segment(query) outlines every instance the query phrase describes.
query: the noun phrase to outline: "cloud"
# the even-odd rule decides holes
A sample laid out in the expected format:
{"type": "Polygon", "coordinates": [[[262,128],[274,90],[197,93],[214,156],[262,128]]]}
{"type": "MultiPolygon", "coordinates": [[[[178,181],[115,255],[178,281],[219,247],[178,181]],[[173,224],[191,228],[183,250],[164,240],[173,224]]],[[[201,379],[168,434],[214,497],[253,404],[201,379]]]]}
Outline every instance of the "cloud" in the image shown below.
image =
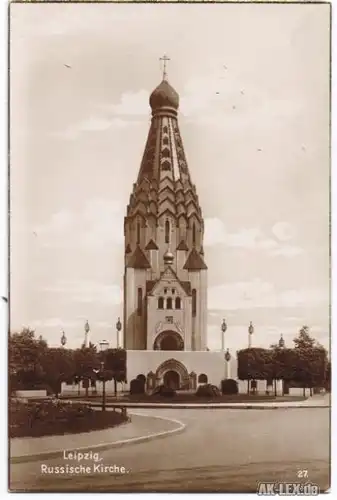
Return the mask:
{"type": "Polygon", "coordinates": [[[66,210],[53,214],[48,222],[44,225],[36,227],[33,231],[42,247],[57,248],[80,248],[86,250],[95,250],[99,248],[103,248],[107,245],[112,247],[116,245],[122,245],[124,240],[124,231],[123,227],[124,219],[124,208],[121,203],[113,201],[96,199],[92,199],[87,202],[81,211],[73,212],[66,210]]]}
{"type": "Polygon", "coordinates": [[[294,229],[292,225],[287,222],[278,222],[272,227],[272,231],[276,238],[280,241],[287,241],[291,240],[294,236],[294,229]]]}
{"type": "Polygon", "coordinates": [[[256,308],[281,308],[314,307],[324,305],[328,306],[329,300],[328,289],[317,289],[303,288],[278,291],[272,283],[267,282],[257,279],[250,281],[225,284],[212,287],[209,288],[208,301],[208,306],[214,310],[223,310],[225,304],[226,310],[234,310],[256,308]]]}
{"type": "Polygon", "coordinates": [[[67,281],[63,280],[52,286],[43,287],[42,292],[49,292],[58,294],[67,295],[67,300],[79,303],[93,303],[108,304],[112,306],[122,304],[122,291],[120,285],[109,285],[102,283],[87,281],[73,281],[71,280],[67,281]]]}
{"type": "Polygon", "coordinates": [[[239,78],[231,71],[223,73],[218,71],[203,77],[196,77],[190,80],[186,85],[180,101],[181,112],[187,120],[191,120],[195,123],[222,128],[239,129],[252,127],[265,128],[281,124],[299,115],[303,107],[303,103],[298,99],[294,100],[274,99],[262,92],[255,86],[243,86],[239,78]]]}
{"type": "Polygon", "coordinates": [[[149,104],[149,92],[143,89],[136,92],[125,92],[121,95],[119,103],[113,105],[107,108],[115,115],[118,116],[141,116],[139,117],[149,116],[150,109],[149,104]]]}
{"type": "Polygon", "coordinates": [[[63,233],[64,234],[70,232],[73,226],[75,217],[74,214],[67,210],[63,210],[53,214],[49,221],[46,225],[42,225],[35,227],[33,232],[36,233],[37,236],[47,238],[51,236],[58,236],[63,233]]]}
{"type": "Polygon", "coordinates": [[[299,247],[287,245],[282,247],[277,248],[271,252],[271,254],[277,256],[292,257],[297,256],[301,254],[303,254],[303,249],[299,247]]]}
{"type": "Polygon", "coordinates": [[[49,328],[55,328],[57,327],[61,329],[67,327],[71,328],[76,327],[83,325],[83,321],[79,320],[66,320],[58,318],[49,318],[45,319],[33,320],[30,325],[34,328],[44,327],[49,328]]]}
{"type": "Polygon", "coordinates": [[[54,134],[65,139],[71,140],[75,139],[84,133],[93,132],[100,132],[110,130],[115,130],[124,129],[128,127],[142,125],[143,123],[142,121],[130,120],[122,119],[118,117],[108,117],[92,116],[87,119],[81,122],[72,124],[63,132],[58,132],[54,134]]]}
{"type": "Polygon", "coordinates": [[[219,218],[209,218],[205,220],[205,237],[204,244],[209,247],[222,244],[228,247],[239,248],[243,248],[249,250],[257,250],[266,251],[269,255],[291,257],[296,256],[302,253],[302,249],[298,247],[294,247],[289,245],[284,246],[278,241],[265,235],[259,228],[242,228],[236,233],[228,233],[224,224],[219,218]]]}

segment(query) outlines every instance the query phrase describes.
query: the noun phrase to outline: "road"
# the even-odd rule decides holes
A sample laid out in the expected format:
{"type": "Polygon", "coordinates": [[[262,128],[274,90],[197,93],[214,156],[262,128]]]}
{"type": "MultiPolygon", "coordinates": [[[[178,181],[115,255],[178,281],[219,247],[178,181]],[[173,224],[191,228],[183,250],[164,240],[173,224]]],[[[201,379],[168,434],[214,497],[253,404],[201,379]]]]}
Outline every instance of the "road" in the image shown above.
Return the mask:
{"type": "MultiPolygon", "coordinates": [[[[63,459],[44,460],[43,465],[50,467],[47,472],[41,472],[41,462],[11,465],[10,489],[16,491],[68,491],[163,492],[167,491],[250,492],[255,492],[257,481],[297,481],[298,471],[307,471],[303,480],[318,483],[323,491],[329,487],[329,408],[309,408],[304,409],[250,410],[190,410],[167,409],[137,410],[139,413],[171,417],[187,424],[185,432],[167,438],[108,450],[100,453],[100,465],[125,468],[125,473],[114,473],[95,470],[93,460],[80,463],[91,468],[91,474],[57,474],[52,467],[66,465],[63,459]]],[[[66,461],[71,465],[79,465],[72,462],[66,461]]]]}

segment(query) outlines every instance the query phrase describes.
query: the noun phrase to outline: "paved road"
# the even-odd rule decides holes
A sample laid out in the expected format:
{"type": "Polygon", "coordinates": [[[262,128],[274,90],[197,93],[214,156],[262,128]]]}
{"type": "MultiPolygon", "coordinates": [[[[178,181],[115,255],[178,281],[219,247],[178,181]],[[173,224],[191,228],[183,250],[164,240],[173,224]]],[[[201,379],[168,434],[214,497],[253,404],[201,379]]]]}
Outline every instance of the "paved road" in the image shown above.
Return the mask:
{"type": "MultiPolygon", "coordinates": [[[[175,418],[187,424],[187,430],[181,434],[159,440],[101,452],[98,467],[95,471],[92,460],[80,464],[91,467],[90,474],[58,474],[50,468],[48,473],[41,473],[41,463],[18,464],[11,467],[11,489],[17,491],[29,490],[50,491],[188,491],[251,492],[256,491],[256,481],[295,481],[299,470],[306,470],[309,480],[317,482],[323,490],[329,488],[329,409],[325,408],[302,409],[252,410],[191,410],[161,409],[137,411],[142,413],[175,418]],[[125,467],[127,473],[101,472],[100,466],[125,467]]],[[[52,467],[79,464],[58,459],[44,462],[44,466],[52,467]]]]}

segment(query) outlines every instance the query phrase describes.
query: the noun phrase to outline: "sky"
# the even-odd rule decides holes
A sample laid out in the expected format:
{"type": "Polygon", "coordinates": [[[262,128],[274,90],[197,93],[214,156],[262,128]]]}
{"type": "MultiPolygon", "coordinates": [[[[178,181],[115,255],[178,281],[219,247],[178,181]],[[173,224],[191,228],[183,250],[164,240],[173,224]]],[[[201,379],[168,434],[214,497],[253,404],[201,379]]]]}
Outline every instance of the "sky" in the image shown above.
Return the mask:
{"type": "Polygon", "coordinates": [[[12,4],[10,43],[11,229],[10,239],[11,331],[28,326],[47,339],[50,345],[59,345],[63,329],[70,347],[80,346],[84,337],[84,322],[89,319],[93,343],[105,339],[116,346],[115,324],[122,311],[123,255],[123,220],[131,190],[138,173],[150,122],[149,95],[162,79],[160,56],[169,55],[168,79],[180,95],[179,121],[189,168],[205,218],[205,260],[208,266],[208,348],[220,349],[222,317],[228,322],[225,345],[233,351],[247,346],[249,321],[255,325],[253,345],[267,347],[278,340],[282,333],[288,347],[302,325],[309,325],[312,335],[326,347],[329,338],[329,5],[225,4],[200,5],[172,4],[62,4],[12,4]]]}

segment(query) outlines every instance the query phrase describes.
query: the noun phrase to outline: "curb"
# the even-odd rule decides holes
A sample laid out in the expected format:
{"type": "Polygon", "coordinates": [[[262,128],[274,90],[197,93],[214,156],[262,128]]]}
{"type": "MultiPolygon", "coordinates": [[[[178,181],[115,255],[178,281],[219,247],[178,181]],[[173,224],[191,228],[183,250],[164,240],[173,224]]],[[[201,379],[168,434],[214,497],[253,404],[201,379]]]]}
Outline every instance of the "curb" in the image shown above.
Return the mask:
{"type": "MultiPolygon", "coordinates": [[[[271,403],[263,405],[264,404],[241,404],[211,403],[190,404],[178,403],[173,404],[167,403],[136,403],[126,402],[124,403],[106,403],[106,408],[122,408],[157,409],[213,409],[224,410],[228,409],[243,410],[249,409],[256,410],[268,410],[283,409],[316,408],[314,409],[323,408],[330,408],[330,405],[322,405],[284,404],[276,404],[271,403]]],[[[85,403],[89,404],[93,407],[101,407],[101,404],[87,401],[85,403]]]]}
{"type": "MultiPolygon", "coordinates": [[[[112,448],[116,448],[145,442],[163,438],[183,432],[186,428],[186,424],[178,420],[170,418],[159,416],[146,415],[134,412],[130,412],[131,415],[153,418],[172,422],[177,424],[178,427],[170,430],[143,436],[136,437],[128,439],[93,445],[76,448],[76,451],[94,450],[101,451],[112,448]]],[[[31,455],[27,455],[12,457],[9,459],[11,464],[27,463],[47,459],[57,458],[63,455],[64,451],[63,449],[49,452],[43,452],[31,455]]]]}

